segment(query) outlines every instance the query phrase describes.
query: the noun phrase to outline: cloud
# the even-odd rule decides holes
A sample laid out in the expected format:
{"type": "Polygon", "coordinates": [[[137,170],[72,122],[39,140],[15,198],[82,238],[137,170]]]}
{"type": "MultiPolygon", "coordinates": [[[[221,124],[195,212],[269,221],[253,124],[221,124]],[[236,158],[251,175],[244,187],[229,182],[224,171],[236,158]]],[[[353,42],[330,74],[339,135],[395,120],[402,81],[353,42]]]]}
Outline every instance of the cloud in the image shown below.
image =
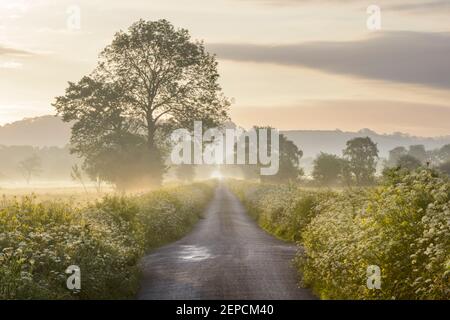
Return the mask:
{"type": "Polygon", "coordinates": [[[450,89],[450,33],[387,32],[386,32],[376,34],[364,40],[344,42],[315,42],[281,45],[231,44],[214,44],[207,46],[211,51],[217,54],[219,58],[228,60],[264,63],[311,68],[331,73],[371,79],[422,85],[437,88],[450,89]]]}
{"type": "Polygon", "coordinates": [[[27,51],[24,50],[7,47],[0,45],[0,56],[10,56],[21,57],[30,56],[34,55],[34,53],[27,51]]]}
{"type": "Polygon", "coordinates": [[[439,0],[437,1],[423,2],[417,3],[419,2],[412,2],[406,3],[396,4],[386,7],[387,10],[394,11],[422,12],[439,11],[445,10],[446,11],[450,9],[450,0],[439,0]]]}
{"type": "Polygon", "coordinates": [[[243,127],[250,127],[254,125],[270,125],[282,130],[295,130],[301,128],[306,130],[321,129],[331,130],[338,129],[356,131],[365,127],[384,133],[400,131],[423,136],[429,136],[450,135],[450,130],[448,124],[450,120],[450,106],[402,101],[378,100],[312,100],[303,102],[295,106],[252,107],[238,106],[231,109],[232,120],[243,127]]]}
{"type": "Polygon", "coordinates": [[[354,2],[358,0],[243,0],[247,2],[266,4],[276,4],[281,5],[290,4],[294,5],[299,4],[310,3],[315,2],[315,3],[319,2],[319,3],[348,2],[354,2]]]}
{"type": "MultiPolygon", "coordinates": [[[[385,0],[378,0],[378,4],[390,4],[395,3],[391,6],[397,6],[401,9],[418,8],[438,8],[442,6],[447,7],[449,4],[449,0],[385,0]]],[[[246,2],[265,4],[278,5],[295,5],[325,3],[325,4],[336,3],[357,3],[362,1],[360,0],[243,0],[246,2]]],[[[243,1],[241,0],[234,0],[237,1],[243,1]]]]}
{"type": "Polygon", "coordinates": [[[22,68],[23,64],[18,62],[12,61],[8,61],[6,62],[0,63],[0,68],[7,69],[17,69],[22,68]]]}
{"type": "MultiPolygon", "coordinates": [[[[383,10],[390,11],[395,11],[409,13],[425,13],[439,14],[446,13],[450,8],[450,0],[425,0],[427,1],[419,0],[379,0],[375,3],[380,6],[383,10]]],[[[252,3],[262,5],[267,5],[276,7],[297,6],[307,5],[311,4],[318,5],[356,5],[360,6],[361,4],[361,0],[232,0],[235,1],[244,1],[248,3],[252,3]]],[[[368,6],[371,2],[365,2],[361,6],[368,6]]]]}
{"type": "MultiPolygon", "coordinates": [[[[361,0],[245,0],[244,2],[264,5],[283,6],[294,6],[308,4],[315,4],[313,5],[322,4],[332,4],[353,3],[357,3],[361,0]]],[[[402,3],[406,0],[388,0],[390,3],[394,2],[398,2],[402,3]]],[[[382,3],[387,0],[377,0],[382,3]]],[[[243,1],[243,0],[232,0],[235,1],[243,1]]]]}

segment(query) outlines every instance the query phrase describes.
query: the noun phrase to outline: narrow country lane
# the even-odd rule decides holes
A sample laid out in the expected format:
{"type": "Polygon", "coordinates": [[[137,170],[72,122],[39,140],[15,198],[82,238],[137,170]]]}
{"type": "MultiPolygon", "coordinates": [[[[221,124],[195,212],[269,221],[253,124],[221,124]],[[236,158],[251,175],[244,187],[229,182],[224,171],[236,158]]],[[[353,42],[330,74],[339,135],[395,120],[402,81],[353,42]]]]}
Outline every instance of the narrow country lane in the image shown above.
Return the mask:
{"type": "Polygon", "coordinates": [[[298,287],[297,274],[291,263],[296,251],[295,246],[283,242],[271,236],[258,227],[256,223],[247,215],[241,203],[225,186],[219,186],[214,198],[206,210],[205,218],[200,221],[189,235],[174,243],[158,249],[143,259],[142,266],[144,275],[138,295],[138,299],[293,299],[315,299],[309,290],[298,287]]]}

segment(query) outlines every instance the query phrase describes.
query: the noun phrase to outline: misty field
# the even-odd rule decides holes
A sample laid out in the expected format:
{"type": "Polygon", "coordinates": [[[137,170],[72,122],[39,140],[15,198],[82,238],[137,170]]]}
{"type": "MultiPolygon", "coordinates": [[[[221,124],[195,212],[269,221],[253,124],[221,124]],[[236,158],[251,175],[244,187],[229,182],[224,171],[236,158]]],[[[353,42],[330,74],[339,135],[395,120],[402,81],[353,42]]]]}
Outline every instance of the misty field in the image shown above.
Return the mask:
{"type": "Polygon", "coordinates": [[[0,299],[102,299],[133,298],[137,290],[139,278],[138,262],[146,251],[179,238],[188,232],[193,225],[199,218],[212,194],[212,184],[199,183],[187,186],[167,187],[146,194],[130,196],[116,195],[106,195],[100,198],[94,194],[87,196],[80,193],[71,196],[67,193],[20,196],[4,196],[0,204],[0,299]],[[82,289],[77,293],[70,292],[66,286],[67,275],[65,271],[70,265],[78,265],[82,271],[82,289]]]}
{"type": "Polygon", "coordinates": [[[287,241],[296,241],[299,247],[295,263],[303,284],[312,288],[321,299],[450,299],[450,180],[430,170],[419,170],[411,173],[398,173],[377,187],[341,191],[319,190],[304,190],[295,184],[275,185],[235,181],[228,184],[244,203],[250,213],[265,230],[287,241]],[[379,266],[381,270],[381,290],[368,289],[368,282],[367,266],[379,266]]]}

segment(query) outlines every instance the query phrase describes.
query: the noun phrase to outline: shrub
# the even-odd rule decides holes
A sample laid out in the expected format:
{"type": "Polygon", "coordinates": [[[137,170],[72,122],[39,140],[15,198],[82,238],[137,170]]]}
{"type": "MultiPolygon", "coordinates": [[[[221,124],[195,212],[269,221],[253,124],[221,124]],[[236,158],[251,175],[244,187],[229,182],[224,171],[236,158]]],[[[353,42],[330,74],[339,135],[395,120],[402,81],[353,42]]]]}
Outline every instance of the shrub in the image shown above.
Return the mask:
{"type": "Polygon", "coordinates": [[[336,195],[336,193],[331,191],[308,191],[301,189],[298,185],[293,183],[284,185],[251,183],[239,182],[236,181],[228,184],[243,202],[251,216],[256,219],[260,226],[269,232],[286,241],[300,241],[302,237],[302,232],[316,214],[315,207],[325,200],[336,195]]]}
{"type": "Polygon", "coordinates": [[[450,247],[450,184],[448,180],[429,170],[420,170],[409,174],[402,173],[397,182],[369,190],[364,194],[356,195],[351,192],[329,201],[323,207],[320,214],[314,218],[304,232],[303,251],[297,259],[299,270],[303,277],[304,283],[311,286],[321,298],[360,299],[449,299],[450,247]],[[381,269],[382,290],[369,290],[366,285],[367,276],[366,272],[368,265],[378,265],[381,269]]]}
{"type": "Polygon", "coordinates": [[[412,172],[405,170],[387,170],[382,184],[377,187],[340,192],[303,190],[295,185],[272,185],[231,182],[231,187],[243,201],[251,215],[268,231],[286,240],[298,241],[299,247],[296,262],[303,285],[311,287],[321,299],[450,299],[450,182],[447,176],[422,168],[412,172]],[[367,268],[373,264],[381,268],[381,290],[367,288],[367,268]]]}
{"type": "Polygon", "coordinates": [[[70,203],[60,202],[40,202],[34,197],[4,201],[0,208],[0,299],[112,299],[133,297],[136,291],[139,278],[138,261],[147,250],[178,238],[185,234],[197,220],[212,194],[211,187],[202,184],[164,189],[140,196],[108,196],[94,204],[81,207],[77,207],[70,203]],[[72,293],[66,289],[67,275],[64,270],[71,265],[78,265],[81,270],[82,287],[79,293],[72,293]]]}

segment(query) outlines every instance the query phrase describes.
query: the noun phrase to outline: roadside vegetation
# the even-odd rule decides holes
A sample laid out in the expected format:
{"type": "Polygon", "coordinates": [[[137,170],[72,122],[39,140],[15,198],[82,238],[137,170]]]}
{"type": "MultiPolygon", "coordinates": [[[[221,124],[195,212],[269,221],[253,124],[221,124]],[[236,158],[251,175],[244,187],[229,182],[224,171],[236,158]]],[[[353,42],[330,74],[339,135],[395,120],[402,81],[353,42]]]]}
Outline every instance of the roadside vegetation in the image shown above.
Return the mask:
{"type": "MultiPolygon", "coordinates": [[[[142,195],[102,195],[107,189],[125,193],[159,188],[172,173],[183,184],[194,180],[201,169],[188,163],[175,166],[169,160],[175,129],[187,129],[191,147],[196,144],[195,121],[202,121],[202,131],[230,126],[229,109],[231,102],[222,91],[217,57],[208,52],[203,42],[192,38],[187,29],[178,29],[166,20],[151,21],[139,20],[126,29],[117,32],[109,45],[102,50],[95,68],[76,82],[69,82],[64,94],[55,98],[53,105],[58,116],[71,127],[70,145],[63,147],[0,146],[1,184],[24,181],[29,191],[40,178],[70,178],[85,194],[70,194],[16,197],[18,190],[9,190],[0,202],[0,299],[113,299],[134,297],[139,281],[138,261],[146,251],[184,236],[199,218],[214,191],[210,184],[165,187],[142,195]],[[66,268],[73,265],[81,268],[82,290],[74,293],[66,288],[66,268]],[[97,193],[90,195],[89,189],[95,189],[97,193]]],[[[287,134],[280,134],[278,150],[271,151],[276,141],[271,140],[261,149],[259,138],[251,139],[250,132],[242,132],[244,160],[209,167],[217,178],[229,176],[258,179],[260,183],[234,181],[229,184],[262,227],[280,238],[300,244],[296,264],[304,284],[312,288],[323,299],[448,299],[450,267],[450,144],[435,150],[426,150],[424,145],[400,146],[390,151],[388,159],[382,163],[377,144],[369,137],[357,137],[348,141],[341,155],[322,153],[314,160],[311,174],[299,166],[303,153],[301,146],[289,140],[287,134]],[[380,290],[369,289],[366,284],[368,266],[380,266],[382,284],[380,290]],[[271,158],[277,156],[278,170],[272,175],[260,175],[266,165],[261,156],[269,150],[271,158]],[[385,168],[381,174],[379,163],[385,168]]],[[[234,152],[226,156],[239,159],[239,145],[235,141],[234,152]]],[[[253,127],[258,133],[271,127],[253,127]]]]}
{"type": "Polygon", "coordinates": [[[165,188],[142,195],[131,196],[109,195],[92,203],[81,205],[68,201],[40,199],[35,196],[25,196],[21,198],[4,198],[0,205],[0,299],[113,299],[134,298],[138,287],[139,274],[138,261],[149,250],[179,238],[186,234],[200,217],[205,206],[212,196],[213,186],[206,183],[198,184],[165,188]],[[82,287],[79,292],[69,291],[66,286],[68,275],[64,272],[71,265],[79,266],[81,271],[82,287]]]}
{"type": "Polygon", "coordinates": [[[321,299],[450,299],[450,182],[447,176],[430,169],[419,168],[413,171],[398,169],[387,170],[379,186],[333,191],[327,189],[305,190],[295,183],[277,185],[235,181],[229,184],[244,203],[250,213],[265,230],[285,240],[298,242],[299,247],[296,262],[302,284],[310,287],[321,299]],[[381,290],[369,289],[367,285],[367,268],[374,265],[381,268],[381,290]]]}

